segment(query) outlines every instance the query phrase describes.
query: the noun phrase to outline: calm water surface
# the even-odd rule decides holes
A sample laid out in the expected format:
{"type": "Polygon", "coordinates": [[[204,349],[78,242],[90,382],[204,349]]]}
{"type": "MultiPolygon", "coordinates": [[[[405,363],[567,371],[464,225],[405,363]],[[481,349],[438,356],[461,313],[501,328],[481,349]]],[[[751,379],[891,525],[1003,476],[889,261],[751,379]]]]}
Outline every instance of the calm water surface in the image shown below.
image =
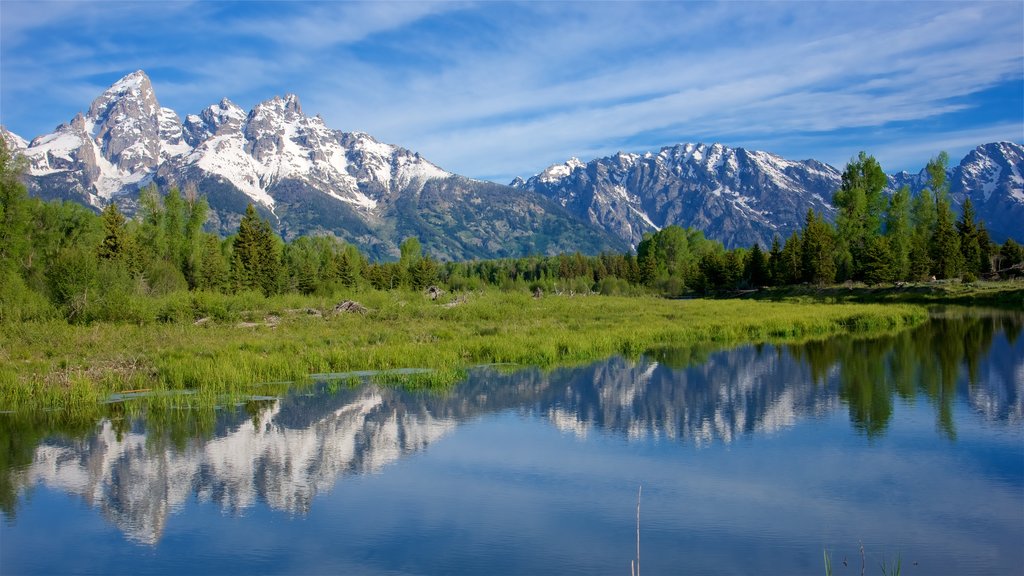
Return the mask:
{"type": "Polygon", "coordinates": [[[45,415],[0,415],[0,574],[207,574],[252,573],[335,574],[628,574],[636,551],[636,500],[642,484],[640,529],[642,574],[823,574],[822,550],[830,550],[837,574],[861,574],[859,545],[864,544],[868,574],[881,574],[880,564],[902,558],[903,574],[1021,574],[1024,565],[1024,313],[989,314],[942,313],[921,328],[876,339],[841,338],[799,346],[748,346],[724,351],[662,350],[634,360],[615,358],[585,367],[550,371],[481,368],[456,389],[442,393],[415,393],[370,384],[353,388],[325,381],[303,391],[216,409],[152,411],[144,417],[125,417],[124,405],[110,404],[109,417],[97,422],[62,424],[45,415]]]}

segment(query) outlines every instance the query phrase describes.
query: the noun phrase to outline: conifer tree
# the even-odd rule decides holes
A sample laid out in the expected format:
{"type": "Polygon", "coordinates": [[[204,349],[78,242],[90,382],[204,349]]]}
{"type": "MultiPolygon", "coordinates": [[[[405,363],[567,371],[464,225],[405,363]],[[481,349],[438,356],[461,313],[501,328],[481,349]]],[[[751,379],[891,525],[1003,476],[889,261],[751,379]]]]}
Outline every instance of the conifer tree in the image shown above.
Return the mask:
{"type": "Polygon", "coordinates": [[[759,243],[754,243],[751,248],[747,258],[744,277],[745,276],[750,287],[762,287],[770,284],[769,264],[768,257],[760,247],[759,243]]]}
{"type": "MultiPolygon", "coordinates": [[[[834,256],[834,247],[835,241],[831,228],[820,215],[816,215],[810,208],[806,215],[801,248],[801,277],[804,281],[819,285],[831,284],[835,279],[836,271],[834,256]]],[[[863,247],[859,250],[863,252],[863,247]]]]}
{"type": "Polygon", "coordinates": [[[795,230],[786,241],[782,249],[781,256],[781,280],[777,281],[778,285],[796,284],[802,282],[802,240],[799,234],[795,230]]]}
{"type": "Polygon", "coordinates": [[[890,198],[888,208],[886,212],[885,232],[892,261],[892,275],[894,279],[905,280],[910,276],[910,257],[912,241],[912,233],[910,215],[910,192],[908,187],[904,186],[890,198]]]}
{"type": "Polygon", "coordinates": [[[127,243],[125,226],[126,220],[116,204],[112,202],[102,210],[101,217],[105,235],[97,250],[97,255],[102,259],[115,259],[126,255],[127,243]]]}
{"type": "Polygon", "coordinates": [[[26,236],[28,221],[30,216],[27,204],[27,191],[19,179],[24,169],[24,160],[14,155],[8,148],[5,140],[0,137],[0,273],[5,269],[20,269],[18,262],[28,248],[26,236]]]}
{"type": "Polygon", "coordinates": [[[862,151],[856,159],[850,161],[845,168],[840,189],[834,194],[833,201],[838,210],[837,225],[839,244],[838,249],[840,262],[844,263],[842,275],[857,278],[863,275],[859,265],[863,258],[863,251],[869,238],[880,235],[886,201],[883,191],[887,183],[887,177],[877,161],[862,151]]]}
{"type": "Polygon", "coordinates": [[[917,280],[923,279],[932,274],[931,241],[936,221],[936,209],[933,197],[928,189],[923,189],[914,200],[912,204],[911,220],[913,229],[911,238],[910,257],[910,278],[917,280]]]}
{"type": "Polygon", "coordinates": [[[277,292],[281,267],[276,238],[268,222],[259,217],[253,205],[249,204],[239,226],[238,232],[233,242],[233,250],[231,267],[232,283],[235,289],[258,289],[269,295],[277,292]]]}
{"type": "Polygon", "coordinates": [[[933,271],[936,277],[940,279],[948,279],[958,277],[963,267],[963,256],[961,252],[959,237],[957,233],[948,199],[943,196],[938,202],[936,223],[931,242],[931,255],[933,271]]]}
{"type": "Polygon", "coordinates": [[[773,238],[772,245],[768,258],[769,272],[769,277],[773,286],[778,286],[784,284],[783,275],[782,250],[779,242],[779,238],[776,234],[773,238]]]}
{"type": "Polygon", "coordinates": [[[960,249],[963,259],[963,273],[976,277],[982,272],[982,251],[978,226],[975,220],[975,213],[972,201],[969,196],[965,201],[962,210],[961,216],[956,225],[960,245],[960,249]]]}

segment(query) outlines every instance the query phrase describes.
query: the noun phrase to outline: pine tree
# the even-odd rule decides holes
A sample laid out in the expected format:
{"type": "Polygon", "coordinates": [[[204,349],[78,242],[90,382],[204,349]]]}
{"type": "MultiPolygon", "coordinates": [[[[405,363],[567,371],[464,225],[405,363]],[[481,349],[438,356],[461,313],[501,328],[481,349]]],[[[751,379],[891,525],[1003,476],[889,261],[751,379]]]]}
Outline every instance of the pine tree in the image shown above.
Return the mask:
{"type": "Polygon", "coordinates": [[[27,191],[19,179],[25,167],[24,160],[15,156],[9,151],[5,140],[0,137],[0,273],[6,268],[20,270],[20,260],[28,248],[26,233],[30,215],[27,204],[27,191]]]}
{"type": "Polygon", "coordinates": [[[910,192],[908,187],[904,186],[891,197],[886,213],[885,234],[892,259],[892,275],[894,279],[904,280],[910,276],[910,257],[912,241],[912,232],[910,216],[910,192]]]}
{"type": "Polygon", "coordinates": [[[754,243],[748,255],[744,276],[746,277],[748,285],[752,287],[759,287],[766,286],[770,283],[769,272],[769,264],[768,257],[760,247],[758,243],[754,243]]]}
{"type": "Polygon", "coordinates": [[[960,249],[963,259],[963,271],[965,275],[969,275],[976,278],[981,273],[982,263],[982,252],[978,227],[975,221],[975,213],[972,201],[969,196],[965,201],[962,210],[961,217],[956,226],[960,245],[960,249]]]}
{"type": "Polygon", "coordinates": [[[816,215],[813,211],[809,209],[806,216],[801,249],[801,277],[803,281],[818,285],[825,285],[834,282],[836,273],[834,254],[834,248],[835,242],[831,228],[820,215],[816,215]]]}
{"type": "Polygon", "coordinates": [[[960,241],[954,224],[952,212],[947,199],[943,196],[938,202],[936,223],[931,242],[931,257],[935,276],[940,279],[948,279],[958,277],[963,267],[963,256],[960,249],[960,241]]]}
{"type": "Polygon", "coordinates": [[[796,284],[802,282],[802,240],[800,236],[797,232],[793,232],[786,241],[782,249],[781,256],[781,280],[776,283],[782,285],[796,284]]]}
{"type": "Polygon", "coordinates": [[[772,245],[768,259],[769,274],[771,285],[778,286],[783,284],[783,274],[782,251],[779,241],[779,238],[776,234],[773,238],[772,245]]]}
{"type": "Polygon", "coordinates": [[[856,159],[850,161],[845,168],[840,189],[834,194],[833,201],[838,210],[837,220],[838,244],[838,260],[843,264],[841,274],[853,278],[859,278],[863,275],[860,266],[866,244],[870,238],[880,235],[886,203],[883,191],[887,183],[887,177],[877,161],[862,151],[856,159]]]}
{"type": "Polygon", "coordinates": [[[112,202],[101,212],[101,217],[105,235],[97,250],[97,255],[102,259],[114,259],[126,256],[126,247],[127,243],[125,225],[126,220],[116,204],[112,202]]]}
{"type": "Polygon", "coordinates": [[[931,241],[936,222],[936,207],[929,189],[925,189],[913,200],[911,213],[912,229],[910,252],[910,278],[917,280],[924,279],[932,274],[931,241]]]}
{"type": "Polygon", "coordinates": [[[983,221],[978,221],[978,240],[980,251],[980,274],[987,275],[993,273],[993,268],[992,259],[996,251],[986,227],[983,221]]]}
{"type": "Polygon", "coordinates": [[[235,289],[258,289],[268,295],[276,293],[279,285],[281,268],[276,238],[268,222],[259,217],[253,205],[249,204],[239,226],[238,232],[234,240],[231,266],[232,284],[235,289]]]}
{"type": "Polygon", "coordinates": [[[892,281],[895,277],[895,264],[889,239],[885,237],[876,236],[869,239],[864,253],[862,265],[864,272],[864,280],[869,284],[880,284],[892,281]]]}

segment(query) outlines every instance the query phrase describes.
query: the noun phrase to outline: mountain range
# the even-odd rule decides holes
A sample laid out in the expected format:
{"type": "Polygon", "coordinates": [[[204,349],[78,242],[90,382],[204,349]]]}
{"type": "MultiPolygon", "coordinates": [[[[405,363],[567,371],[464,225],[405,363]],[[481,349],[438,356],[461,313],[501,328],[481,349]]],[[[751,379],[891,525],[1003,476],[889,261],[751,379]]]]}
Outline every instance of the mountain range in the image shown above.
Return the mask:
{"type": "MultiPolygon", "coordinates": [[[[728,246],[769,245],[776,234],[783,238],[801,226],[808,208],[834,218],[831,196],[841,183],[841,171],[817,160],[791,161],[770,153],[714,144],[683,144],[644,154],[620,153],[584,163],[574,158],[507,186],[451,174],[412,151],[376,140],[368,134],[330,129],[320,116],[306,116],[296,95],[271,98],[247,112],[227,99],[183,119],[173,110],[160,106],[148,75],[139,70],[117,81],[71,121],[29,142],[0,126],[0,137],[30,161],[26,182],[31,194],[46,199],[70,199],[98,209],[112,201],[133,214],[140,188],[153,184],[162,190],[195,187],[211,205],[210,229],[226,235],[234,232],[248,203],[253,203],[287,241],[304,234],[330,234],[353,243],[373,258],[394,258],[403,239],[415,235],[433,256],[446,260],[627,249],[638,244],[644,234],[672,224],[695,227],[728,246]]],[[[957,206],[970,197],[994,240],[1024,237],[1024,148],[1014,142],[981,145],[950,170],[951,196],[957,206]]],[[[890,175],[891,190],[906,184],[917,192],[926,184],[924,173],[890,175]]]]}

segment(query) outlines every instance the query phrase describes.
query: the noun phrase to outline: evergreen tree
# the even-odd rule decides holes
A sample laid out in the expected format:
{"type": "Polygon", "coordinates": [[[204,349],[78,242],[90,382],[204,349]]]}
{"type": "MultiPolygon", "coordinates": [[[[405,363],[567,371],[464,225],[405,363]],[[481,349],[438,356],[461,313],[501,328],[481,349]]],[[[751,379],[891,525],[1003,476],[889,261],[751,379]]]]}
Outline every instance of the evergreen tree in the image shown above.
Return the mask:
{"type": "Polygon", "coordinates": [[[803,269],[802,262],[802,256],[803,250],[801,237],[797,232],[793,232],[786,241],[782,249],[781,258],[780,280],[776,281],[778,285],[785,285],[796,284],[802,282],[803,269]]]}
{"type": "Polygon", "coordinates": [[[258,289],[268,295],[276,293],[280,281],[279,277],[281,270],[277,240],[268,222],[259,217],[253,205],[249,204],[239,226],[238,232],[233,242],[233,250],[231,266],[232,284],[235,289],[258,289]]]}
{"type": "Polygon", "coordinates": [[[895,271],[896,267],[895,260],[891,250],[891,244],[888,237],[875,236],[869,239],[865,248],[862,266],[864,273],[864,280],[869,284],[880,284],[892,281],[896,276],[895,271]]]}
{"type": "Polygon", "coordinates": [[[114,259],[126,256],[127,244],[125,225],[126,220],[116,204],[112,202],[101,212],[101,217],[105,235],[97,250],[98,256],[102,259],[114,259]]]}
{"type": "Polygon", "coordinates": [[[769,270],[769,274],[771,285],[776,286],[784,284],[784,280],[782,250],[780,246],[779,238],[776,234],[773,238],[772,245],[768,258],[769,270]]]}
{"type": "Polygon", "coordinates": [[[438,273],[437,263],[429,257],[423,257],[416,261],[411,267],[409,271],[410,287],[416,290],[423,290],[436,282],[438,273]]]}
{"type": "Polygon", "coordinates": [[[889,250],[892,258],[892,275],[894,279],[903,280],[910,276],[910,257],[912,242],[912,229],[910,215],[910,192],[908,187],[904,186],[890,198],[888,208],[886,212],[885,233],[889,250]]]}
{"type": "Polygon", "coordinates": [[[992,260],[995,253],[997,251],[991,240],[990,236],[983,221],[978,221],[978,240],[980,251],[980,259],[981,263],[980,272],[983,275],[991,274],[993,271],[993,265],[992,260]]]}
{"type": "Polygon", "coordinates": [[[881,235],[882,218],[887,203],[883,191],[887,183],[887,177],[877,161],[862,151],[856,159],[850,161],[845,168],[840,189],[834,194],[833,201],[838,210],[837,220],[839,261],[843,264],[841,272],[846,276],[860,278],[863,272],[859,267],[868,238],[881,235]]]}
{"type": "Polygon", "coordinates": [[[30,215],[28,208],[26,189],[19,179],[24,170],[24,160],[15,156],[10,152],[4,139],[0,137],[0,273],[5,269],[20,271],[20,260],[28,249],[27,228],[30,215]]]}
{"type": "Polygon", "coordinates": [[[975,213],[972,201],[969,196],[965,201],[962,210],[961,217],[956,226],[960,245],[960,249],[963,259],[963,274],[976,277],[982,272],[982,251],[978,226],[975,220],[975,213]]]}
{"type": "Polygon", "coordinates": [[[198,262],[194,272],[194,288],[201,290],[223,290],[227,282],[230,271],[228,261],[223,252],[221,241],[213,234],[204,234],[200,243],[198,262]]]}
{"type": "Polygon", "coordinates": [[[936,222],[936,207],[929,189],[925,189],[913,200],[911,213],[912,231],[910,251],[910,278],[917,280],[923,279],[932,274],[931,241],[936,222]]]}
{"type": "Polygon", "coordinates": [[[801,247],[801,277],[803,281],[818,285],[825,285],[834,282],[836,273],[834,254],[834,248],[835,242],[831,228],[820,215],[816,215],[810,208],[806,215],[801,247]]]}
{"type": "Polygon", "coordinates": [[[769,263],[768,257],[760,247],[758,243],[754,243],[751,248],[747,260],[744,275],[749,286],[754,287],[762,287],[770,284],[769,263]]]}
{"type": "Polygon", "coordinates": [[[932,235],[931,246],[931,255],[933,270],[936,277],[940,279],[948,279],[958,277],[963,267],[963,256],[961,252],[959,237],[957,233],[948,199],[943,196],[939,201],[937,207],[937,216],[935,229],[932,235]]]}

